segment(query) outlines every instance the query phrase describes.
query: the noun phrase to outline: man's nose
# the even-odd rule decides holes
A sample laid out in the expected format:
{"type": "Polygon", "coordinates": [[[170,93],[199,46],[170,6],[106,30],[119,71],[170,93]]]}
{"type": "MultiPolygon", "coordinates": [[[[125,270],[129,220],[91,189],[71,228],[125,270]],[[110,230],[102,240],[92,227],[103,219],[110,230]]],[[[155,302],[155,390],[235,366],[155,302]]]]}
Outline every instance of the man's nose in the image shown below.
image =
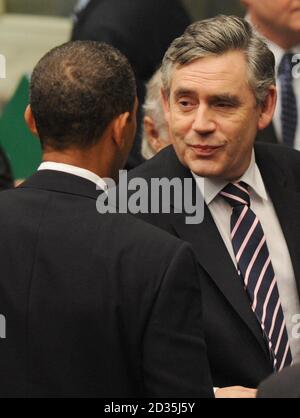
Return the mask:
{"type": "Polygon", "coordinates": [[[192,126],[193,130],[202,135],[205,135],[214,132],[216,128],[216,124],[214,120],[214,116],[212,111],[208,106],[204,104],[200,104],[195,115],[195,118],[192,126]]]}

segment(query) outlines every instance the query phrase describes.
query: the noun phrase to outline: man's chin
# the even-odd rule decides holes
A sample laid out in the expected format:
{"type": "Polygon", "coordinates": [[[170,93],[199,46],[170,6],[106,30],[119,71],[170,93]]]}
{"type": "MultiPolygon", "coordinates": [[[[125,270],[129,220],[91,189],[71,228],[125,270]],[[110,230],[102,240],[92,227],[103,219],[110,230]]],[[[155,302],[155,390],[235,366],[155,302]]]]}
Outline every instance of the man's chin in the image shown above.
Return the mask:
{"type": "Polygon", "coordinates": [[[218,167],[218,165],[212,161],[201,161],[197,160],[199,161],[191,161],[188,165],[190,170],[195,174],[200,177],[205,177],[210,178],[219,177],[222,175],[222,171],[220,167],[218,167]]]}

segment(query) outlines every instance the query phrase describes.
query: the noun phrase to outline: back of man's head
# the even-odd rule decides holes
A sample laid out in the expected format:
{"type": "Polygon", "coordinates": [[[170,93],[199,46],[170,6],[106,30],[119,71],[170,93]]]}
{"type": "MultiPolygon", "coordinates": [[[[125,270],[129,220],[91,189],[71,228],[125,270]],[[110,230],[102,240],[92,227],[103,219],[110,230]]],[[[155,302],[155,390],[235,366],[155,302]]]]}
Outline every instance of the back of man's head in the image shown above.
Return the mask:
{"type": "Polygon", "coordinates": [[[39,61],[32,74],[30,90],[30,103],[36,126],[43,148],[48,147],[58,150],[62,150],[71,147],[86,148],[94,145],[101,137],[111,121],[122,113],[133,111],[136,93],[136,88],[134,76],[132,69],[126,58],[116,49],[106,44],[92,41],[77,41],[67,43],[50,51],[39,61]]]}

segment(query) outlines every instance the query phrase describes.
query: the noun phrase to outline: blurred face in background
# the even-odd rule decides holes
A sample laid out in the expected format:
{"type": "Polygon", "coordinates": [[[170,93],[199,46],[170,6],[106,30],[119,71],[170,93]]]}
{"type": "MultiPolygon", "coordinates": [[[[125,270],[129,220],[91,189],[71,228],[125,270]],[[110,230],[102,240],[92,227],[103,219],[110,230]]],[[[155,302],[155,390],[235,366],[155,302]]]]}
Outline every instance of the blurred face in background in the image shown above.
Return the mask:
{"type": "Polygon", "coordinates": [[[146,160],[151,158],[171,143],[171,139],[169,133],[168,125],[164,114],[162,98],[161,91],[162,93],[162,83],[161,68],[154,73],[154,74],[146,85],[146,98],[143,106],[144,112],[142,146],[142,155],[146,160]]]}
{"type": "Polygon", "coordinates": [[[247,8],[253,23],[263,35],[283,48],[289,48],[300,43],[300,0],[242,0],[242,2],[247,8]]]}
{"type": "Polygon", "coordinates": [[[151,154],[149,157],[144,155],[144,158],[149,159],[171,143],[171,139],[169,136],[167,121],[164,126],[160,125],[152,118],[148,116],[145,116],[143,121],[144,135],[143,141],[147,141],[148,145],[151,150],[151,154]]]}

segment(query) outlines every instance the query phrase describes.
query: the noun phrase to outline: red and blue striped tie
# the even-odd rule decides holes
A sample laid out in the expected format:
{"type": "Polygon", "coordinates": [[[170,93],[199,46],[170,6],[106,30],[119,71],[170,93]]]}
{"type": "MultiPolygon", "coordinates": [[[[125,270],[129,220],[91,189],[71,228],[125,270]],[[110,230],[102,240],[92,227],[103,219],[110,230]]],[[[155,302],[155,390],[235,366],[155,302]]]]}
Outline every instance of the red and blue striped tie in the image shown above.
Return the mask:
{"type": "Polygon", "coordinates": [[[230,183],[221,191],[221,195],[233,208],[231,219],[231,239],[240,275],[243,279],[245,289],[250,299],[252,309],[256,316],[261,326],[264,336],[267,340],[275,371],[279,371],[292,364],[292,358],[284,316],[280,301],[277,283],[266,240],[260,221],[250,207],[250,196],[248,190],[248,186],[242,182],[237,183],[230,183]]]}

